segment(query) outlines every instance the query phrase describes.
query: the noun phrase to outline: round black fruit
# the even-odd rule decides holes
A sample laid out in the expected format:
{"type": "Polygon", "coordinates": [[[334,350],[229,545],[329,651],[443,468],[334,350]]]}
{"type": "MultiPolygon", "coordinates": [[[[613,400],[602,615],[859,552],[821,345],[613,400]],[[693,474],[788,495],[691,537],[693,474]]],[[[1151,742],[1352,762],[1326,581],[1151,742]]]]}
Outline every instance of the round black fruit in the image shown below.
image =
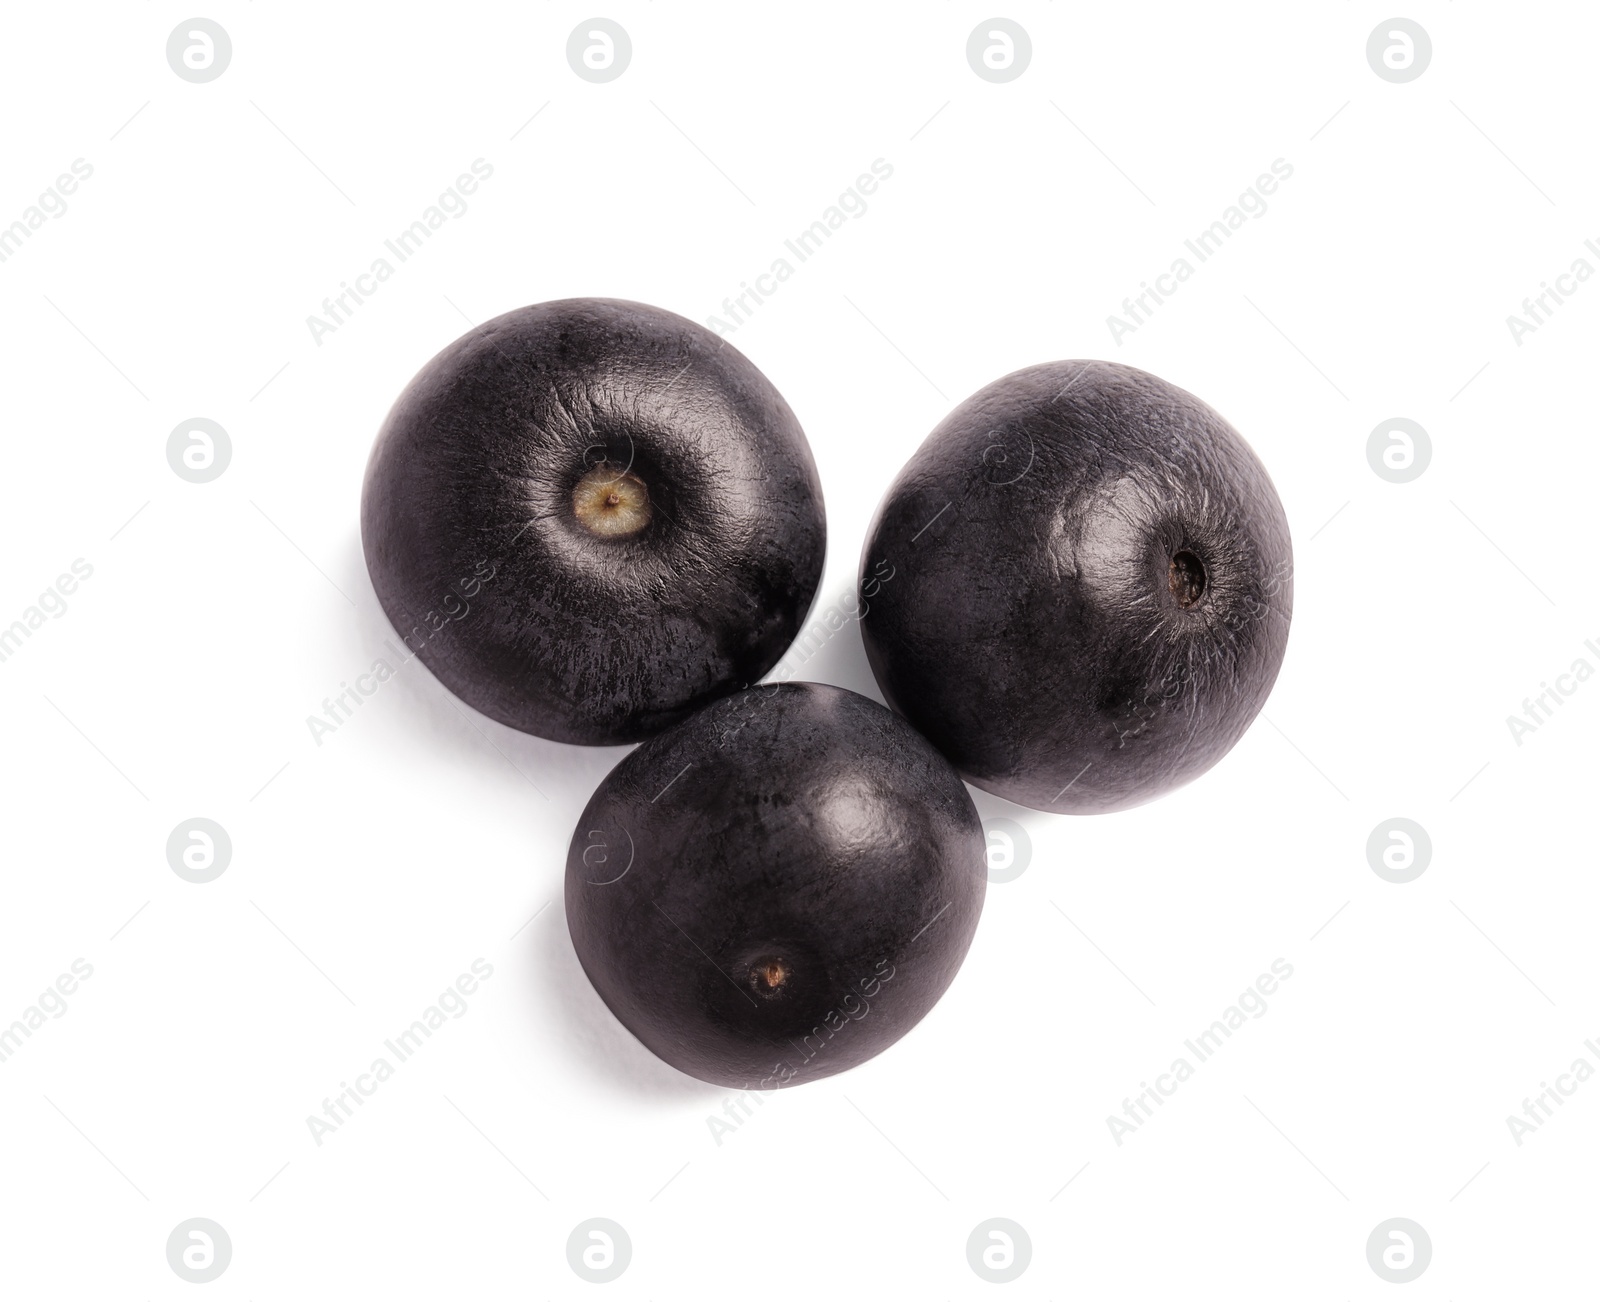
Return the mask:
{"type": "Polygon", "coordinates": [[[825,523],[819,482],[808,444],[791,409],[751,361],[709,331],[668,311],[618,300],[576,299],[539,304],[505,314],[464,335],[430,361],[401,394],[379,434],[366,474],[362,505],[363,548],[379,601],[409,646],[453,693],[499,722],[555,740],[596,744],[637,741],[685,717],[700,705],[761,679],[792,641],[814,597],[824,559],[825,523]]]}
{"type": "Polygon", "coordinates": [[[1286,651],[1292,604],[1292,553],[1287,521],[1265,468],[1234,429],[1196,397],[1152,375],[1108,362],[1065,361],[1018,370],[963,401],[928,437],[891,487],[869,532],[861,571],[891,563],[895,581],[876,585],[862,627],[868,659],[887,701],[922,731],[973,784],[1023,805],[1054,812],[1095,813],[1136,806],[1197,776],[1227,753],[1259,713],[1286,651]]]}
{"type": "Polygon", "coordinates": [[[600,997],[633,1034],[664,1061],[699,1079],[735,1088],[775,1088],[825,1077],[866,1061],[897,1041],[929,1011],[957,973],[977,924],[986,886],[985,840],[972,801],[954,768],[905,722],[865,697],[831,686],[793,683],[758,687],[724,699],[634,750],[606,777],[583,814],[569,851],[565,888],[566,916],[579,959],[600,997]]]}

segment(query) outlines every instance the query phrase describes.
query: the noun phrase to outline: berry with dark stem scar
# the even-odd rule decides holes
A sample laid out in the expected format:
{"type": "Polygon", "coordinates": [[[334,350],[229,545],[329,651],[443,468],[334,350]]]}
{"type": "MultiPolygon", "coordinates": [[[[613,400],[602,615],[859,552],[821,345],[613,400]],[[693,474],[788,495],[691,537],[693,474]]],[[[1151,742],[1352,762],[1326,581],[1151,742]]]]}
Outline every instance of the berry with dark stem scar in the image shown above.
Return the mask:
{"type": "Polygon", "coordinates": [[[775,1088],[828,1076],[864,1062],[897,1041],[931,1009],[957,973],[976,927],[986,888],[986,840],[970,797],[955,770],[910,725],[876,703],[838,687],[793,683],[749,689],[644,743],[616,766],[592,797],[569,849],[565,894],[568,925],[580,962],[603,1002],[646,1047],[679,1070],[715,1084],[746,1088],[775,1088]],[[625,875],[595,866],[595,840],[638,848],[625,875]]]}
{"type": "Polygon", "coordinates": [[[1025,368],[989,385],[956,407],[915,452],[878,509],[862,558],[895,555],[901,577],[883,589],[861,622],[868,660],[886,700],[942,750],[972,784],[1037,810],[1101,813],[1138,805],[1198,776],[1226,755],[1262,708],[1284,657],[1292,609],[1292,549],[1284,512],[1266,470],[1240,435],[1200,399],[1152,375],[1114,363],[1067,361],[1025,368]],[[996,476],[997,447],[1018,470],[996,476]]]}

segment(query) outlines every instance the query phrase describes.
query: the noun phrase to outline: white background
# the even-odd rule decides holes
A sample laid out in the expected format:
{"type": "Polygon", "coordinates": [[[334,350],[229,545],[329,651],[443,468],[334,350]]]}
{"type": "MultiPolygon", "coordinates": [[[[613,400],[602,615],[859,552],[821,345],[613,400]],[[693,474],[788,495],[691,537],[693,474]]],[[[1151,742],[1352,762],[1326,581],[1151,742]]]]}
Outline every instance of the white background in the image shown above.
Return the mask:
{"type": "MultiPolygon", "coordinates": [[[[603,11],[631,34],[632,65],[609,85],[581,81],[565,58],[583,7],[215,4],[233,62],[208,85],[179,79],[164,50],[185,9],[167,4],[6,7],[0,224],[14,221],[79,157],[94,174],[0,269],[5,447],[0,623],[10,623],[79,556],[94,574],[0,669],[6,801],[0,1025],[83,957],[94,974],[1,1068],[0,1293],[15,1298],[190,1298],[164,1257],[174,1225],[206,1216],[233,1241],[213,1297],[589,1297],[565,1253],[573,1226],[603,1216],[625,1227],[634,1256],[606,1297],[989,1297],[965,1250],[980,1221],[1013,1219],[1033,1243],[1015,1297],[1391,1297],[1365,1258],[1368,1233],[1391,1216],[1424,1226],[1434,1257],[1408,1296],[1463,1299],[1591,1294],[1600,1082],[1589,1082],[1519,1147],[1505,1122],[1598,1036],[1592,681],[1519,747],[1505,721],[1596,640],[1594,359],[1600,288],[1588,283],[1519,347],[1505,319],[1600,237],[1592,66],[1600,19],[1589,7],[1416,3],[1433,63],[1409,85],[1377,77],[1364,53],[1383,6],[1014,4],[1033,62],[1008,85],[975,76],[964,48],[988,9],[968,4],[689,7],[629,0],[603,11]],[[581,294],[637,298],[704,321],[880,157],[893,178],[732,337],[800,415],[825,484],[831,541],[821,603],[848,596],[869,514],[901,464],[954,402],[1008,371],[1046,359],[1111,357],[1197,392],[1239,427],[1271,470],[1293,527],[1298,573],[1290,650],[1263,718],[1211,774],[1145,809],[1092,819],[1032,814],[976,792],[981,814],[1023,822],[1034,848],[1022,877],[993,887],[966,967],[940,1006],[900,1044],[859,1070],[773,1097],[719,1145],[706,1121],[729,1096],[661,1065],[613,1021],[577,967],[559,901],[567,841],[589,793],[623,751],[547,744],[472,715],[412,663],[318,747],[305,719],[382,654],[389,631],[365,575],[356,520],[363,465],[384,412],[417,367],[470,325],[522,304],[581,294]],[[478,957],[495,971],[454,1020],[320,1148],[305,1122],[478,957]],[[1106,1121],[1278,957],[1295,971],[1253,1020],[1120,1147],[1106,1121]],[[1280,157],[1294,176],[1144,327],[1115,343],[1105,320],[1280,157]],[[480,157],[493,178],[338,331],[315,344],[305,320],[480,157]],[[233,861],[210,885],[180,881],[164,854],[170,830],[197,815],[228,829],[233,861]],[[226,473],[197,486],[168,468],[167,435],[195,415],[220,422],[234,447],[226,473]],[[1421,422],[1434,444],[1426,473],[1396,486],[1368,467],[1368,434],[1395,415],[1421,422]],[[1365,855],[1373,827],[1399,815],[1428,829],[1433,861],[1411,884],[1380,880],[1365,855]]],[[[853,626],[802,674],[877,696],[853,626]]]]}

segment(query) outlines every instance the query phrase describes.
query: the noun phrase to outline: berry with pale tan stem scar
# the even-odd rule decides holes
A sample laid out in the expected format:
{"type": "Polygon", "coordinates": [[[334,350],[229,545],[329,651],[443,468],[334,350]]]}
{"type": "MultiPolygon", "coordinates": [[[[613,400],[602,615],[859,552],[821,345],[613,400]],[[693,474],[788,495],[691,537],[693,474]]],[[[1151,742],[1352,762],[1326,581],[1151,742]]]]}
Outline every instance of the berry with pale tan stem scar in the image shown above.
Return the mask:
{"type": "Polygon", "coordinates": [[[601,537],[625,537],[639,532],[651,522],[648,486],[624,467],[602,462],[580,479],[573,491],[573,511],[578,520],[589,532],[601,537]]]}
{"type": "Polygon", "coordinates": [[[766,674],[789,647],[814,599],[823,563],[826,529],[820,486],[808,444],[792,411],[755,365],[713,332],[662,309],[617,300],[571,299],[519,309],[471,330],[426,364],[398,399],[377,438],[363,488],[361,537],[378,601],[407,645],[456,696],[503,724],[560,741],[611,745],[643,739],[766,674]]]}

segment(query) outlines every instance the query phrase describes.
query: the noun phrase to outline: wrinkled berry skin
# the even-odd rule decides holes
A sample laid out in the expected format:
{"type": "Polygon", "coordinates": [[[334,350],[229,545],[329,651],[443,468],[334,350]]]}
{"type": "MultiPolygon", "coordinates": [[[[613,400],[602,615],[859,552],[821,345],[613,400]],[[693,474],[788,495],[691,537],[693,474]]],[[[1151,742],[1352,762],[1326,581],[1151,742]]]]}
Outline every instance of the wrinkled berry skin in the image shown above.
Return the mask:
{"type": "Polygon", "coordinates": [[[1106,362],[1064,361],[1026,368],[988,385],[954,409],[911,457],[880,506],[862,555],[862,580],[889,565],[896,577],[875,589],[861,626],[868,660],[887,701],[936,745],[972,784],[1035,810],[1094,814],[1137,806],[1203,774],[1232,748],[1259,712],[1276,678],[1287,644],[1293,599],[1292,554],[1288,523],[1267,471],[1229,423],[1191,394],[1135,368],[1106,362]]]}
{"type": "MultiPolygon", "coordinates": [[[[408,646],[461,700],[510,727],[564,742],[614,744],[640,740],[764,676],[792,642],[815,596],[825,554],[825,519],[817,471],[798,420],[770,382],[737,350],[703,327],[662,309],[612,299],[570,299],[521,308],[469,331],[428,362],[402,393],[380,431],[367,468],[361,511],[364,552],[378,599],[408,646]],[[633,532],[587,528],[573,495],[599,465],[627,476],[627,499],[648,498],[647,522],[633,532]]],[[[609,508],[591,490],[585,500],[594,519],[609,508]]]]}

